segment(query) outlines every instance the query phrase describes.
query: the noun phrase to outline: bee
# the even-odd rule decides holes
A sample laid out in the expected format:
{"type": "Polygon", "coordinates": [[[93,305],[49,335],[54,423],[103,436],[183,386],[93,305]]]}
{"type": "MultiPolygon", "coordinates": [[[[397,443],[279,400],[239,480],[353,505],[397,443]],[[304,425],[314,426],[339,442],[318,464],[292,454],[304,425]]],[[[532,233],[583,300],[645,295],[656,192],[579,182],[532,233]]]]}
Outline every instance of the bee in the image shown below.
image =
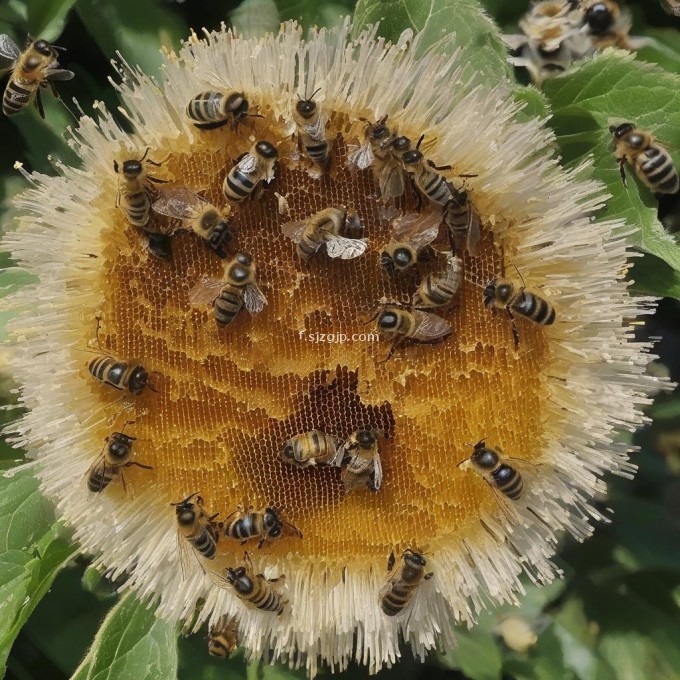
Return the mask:
{"type": "Polygon", "coordinates": [[[369,244],[365,238],[357,238],[363,231],[363,226],[357,214],[344,208],[331,207],[320,211],[303,220],[284,223],[281,227],[282,233],[295,243],[298,256],[303,260],[308,260],[324,246],[327,254],[330,258],[351,259],[361,256],[366,250],[369,244]]]}
{"type": "Polygon", "coordinates": [[[188,569],[186,552],[188,545],[192,547],[195,555],[199,554],[206,559],[210,560],[214,559],[219,536],[215,519],[220,513],[208,516],[203,507],[203,500],[199,492],[195,492],[180,502],[169,504],[175,508],[178,531],[177,535],[183,574],[187,573],[188,569]],[[191,501],[195,498],[195,502],[191,501]]]}
{"type": "Polygon", "coordinates": [[[392,224],[392,237],[393,241],[382,250],[380,256],[380,265],[391,275],[398,271],[402,272],[414,266],[417,262],[422,260],[427,248],[438,236],[441,216],[435,212],[428,212],[423,214],[409,213],[394,220],[392,224]]]}
{"type": "MultiPolygon", "coordinates": [[[[122,168],[116,159],[113,163],[114,171],[118,173],[122,172],[119,182],[116,204],[126,216],[132,226],[143,227],[148,223],[151,205],[149,182],[158,183],[166,183],[166,181],[147,174],[143,164],[150,150],[148,147],[140,160],[130,159],[123,161],[122,168]]],[[[157,167],[161,164],[148,159],[146,163],[157,167]]]]}
{"type": "Polygon", "coordinates": [[[406,549],[402,555],[402,563],[395,568],[395,555],[391,552],[387,565],[387,569],[390,573],[380,591],[379,596],[380,608],[386,616],[394,616],[400,614],[408,605],[412,599],[416,589],[423,580],[428,580],[433,577],[433,572],[425,573],[426,561],[423,555],[411,549],[406,549]]]}
{"type": "Polygon", "coordinates": [[[152,207],[155,212],[176,219],[185,221],[190,229],[204,240],[208,246],[221,258],[227,257],[224,248],[225,244],[232,240],[233,236],[228,218],[231,212],[231,206],[226,206],[223,210],[219,210],[207,201],[185,188],[173,188],[162,191],[159,199],[154,202],[152,207]]]}
{"type": "Polygon", "coordinates": [[[260,181],[270,183],[274,178],[274,167],[278,159],[278,150],[268,141],[258,141],[251,147],[250,151],[240,157],[235,165],[227,174],[224,180],[222,188],[225,198],[234,202],[238,203],[251,196],[255,188],[260,181]]]}
{"type": "Polygon", "coordinates": [[[205,91],[196,95],[188,104],[186,108],[186,114],[196,127],[202,129],[215,129],[231,122],[232,129],[236,130],[240,121],[248,115],[249,105],[248,101],[243,93],[231,91],[226,92],[212,91],[205,91]]]}
{"type": "Polygon", "coordinates": [[[466,190],[459,190],[452,187],[453,197],[445,204],[443,212],[444,220],[448,227],[456,248],[467,251],[473,257],[479,254],[479,249],[481,238],[481,231],[480,218],[472,203],[466,190]]]}
{"type": "Polygon", "coordinates": [[[676,194],[680,189],[680,179],[668,151],[658,143],[650,133],[637,128],[631,123],[623,123],[616,126],[612,125],[609,129],[613,136],[613,141],[623,183],[626,185],[625,162],[630,163],[641,181],[655,193],[660,194],[676,194]]]}
{"type": "Polygon", "coordinates": [[[262,573],[256,575],[250,557],[247,552],[244,557],[246,565],[235,568],[226,568],[226,580],[234,589],[239,598],[251,606],[261,610],[275,612],[279,615],[283,612],[287,603],[282,594],[273,584],[284,581],[284,574],[275,579],[267,579],[262,573]]]}
{"type": "Polygon", "coordinates": [[[664,9],[667,13],[675,16],[680,17],[680,0],[661,0],[662,5],[664,9]]]}
{"type": "Polygon", "coordinates": [[[228,618],[226,615],[222,615],[215,625],[210,628],[208,638],[208,651],[211,656],[227,659],[239,645],[238,629],[236,620],[228,618]]]}
{"type": "Polygon", "coordinates": [[[483,299],[485,307],[494,310],[505,310],[511,320],[515,348],[519,343],[519,334],[516,327],[513,312],[537,324],[550,325],[554,323],[556,315],[553,305],[544,298],[535,293],[526,290],[524,286],[520,286],[508,279],[497,277],[489,282],[483,292],[483,299]]]}
{"type": "Polygon", "coordinates": [[[54,96],[59,98],[53,81],[70,81],[75,75],[72,71],[61,68],[57,60],[59,50],[64,50],[41,39],[35,40],[30,39],[23,53],[8,35],[2,34],[0,38],[0,73],[12,70],[4,92],[2,107],[3,113],[7,116],[15,115],[26,107],[35,94],[35,104],[41,118],[45,119],[40,90],[49,86],[54,96]]]}
{"type": "Polygon", "coordinates": [[[635,41],[630,41],[629,34],[632,24],[632,17],[629,11],[621,7],[619,3],[613,0],[582,0],[581,9],[583,13],[583,25],[591,39],[594,47],[599,50],[612,46],[632,50],[635,46],[635,41]]]}
{"type": "Polygon", "coordinates": [[[309,99],[300,100],[296,103],[293,115],[296,125],[299,140],[310,160],[323,170],[327,167],[330,157],[330,145],[325,133],[326,118],[313,98],[319,90],[316,90],[309,99]]]}
{"type": "Polygon", "coordinates": [[[224,523],[225,536],[238,540],[243,544],[252,538],[259,537],[258,548],[262,548],[265,543],[277,540],[287,531],[302,539],[302,533],[293,525],[281,519],[277,510],[271,506],[259,511],[253,511],[252,505],[246,510],[240,505],[236,510],[226,517],[224,523]],[[233,517],[232,521],[226,522],[233,517]]]}
{"type": "Polygon", "coordinates": [[[422,152],[418,148],[405,151],[401,156],[401,162],[404,170],[412,179],[418,191],[432,202],[443,207],[455,198],[456,191],[443,175],[439,174],[436,170],[449,169],[448,166],[440,167],[435,166],[430,160],[425,160],[422,152]]]}
{"type": "Polygon", "coordinates": [[[413,298],[413,307],[417,309],[430,309],[444,306],[449,304],[459,290],[463,277],[463,263],[461,258],[448,251],[446,255],[446,269],[442,275],[428,274],[421,282],[413,298]]]}
{"type": "Polygon", "coordinates": [[[104,490],[116,477],[120,477],[124,490],[126,489],[125,480],[123,474],[123,467],[137,466],[146,469],[152,469],[152,466],[144,465],[135,461],[131,461],[133,442],[137,439],[121,432],[115,432],[106,437],[104,447],[87,472],[87,482],[88,490],[93,493],[98,493],[104,490]]]}
{"type": "Polygon", "coordinates": [[[282,460],[301,468],[320,464],[337,465],[338,445],[336,438],[318,430],[313,430],[308,432],[296,435],[286,442],[281,452],[282,460]]]}
{"type": "Polygon", "coordinates": [[[149,372],[140,364],[119,360],[109,355],[99,354],[89,361],[87,365],[88,370],[95,379],[118,390],[127,390],[132,394],[137,396],[141,394],[146,387],[155,392],[155,388],[149,383],[149,372]]]}
{"type": "Polygon", "coordinates": [[[351,434],[341,447],[338,453],[342,456],[343,469],[341,475],[345,490],[348,493],[359,487],[367,486],[370,490],[377,491],[381,488],[383,475],[378,444],[379,433],[375,430],[361,429],[351,434]]]}
{"type": "Polygon", "coordinates": [[[389,353],[382,363],[388,361],[400,345],[407,340],[425,343],[431,343],[445,338],[452,333],[452,328],[449,322],[433,313],[416,310],[409,311],[395,304],[384,303],[379,308],[374,318],[378,317],[376,323],[378,331],[393,339],[389,353]]]}
{"type": "Polygon", "coordinates": [[[404,177],[400,159],[402,153],[410,149],[411,143],[407,137],[403,136],[397,137],[385,124],[388,116],[384,116],[376,123],[371,123],[362,118],[367,125],[364,135],[364,144],[352,151],[348,156],[349,163],[360,169],[371,167],[380,190],[383,200],[399,197],[404,193],[404,177]]]}
{"type": "Polygon", "coordinates": [[[203,278],[192,288],[189,294],[189,300],[192,305],[200,305],[212,303],[216,322],[222,326],[226,326],[233,321],[244,306],[252,316],[259,314],[267,304],[267,300],[257,284],[256,267],[251,255],[245,252],[238,252],[235,257],[226,264],[224,278],[220,279],[203,278]]]}
{"type": "Polygon", "coordinates": [[[485,440],[480,440],[473,448],[473,453],[470,458],[460,463],[459,467],[470,466],[479,474],[495,489],[501,492],[508,498],[512,500],[517,500],[521,497],[523,489],[523,480],[520,472],[503,461],[499,453],[486,447],[485,440]]]}

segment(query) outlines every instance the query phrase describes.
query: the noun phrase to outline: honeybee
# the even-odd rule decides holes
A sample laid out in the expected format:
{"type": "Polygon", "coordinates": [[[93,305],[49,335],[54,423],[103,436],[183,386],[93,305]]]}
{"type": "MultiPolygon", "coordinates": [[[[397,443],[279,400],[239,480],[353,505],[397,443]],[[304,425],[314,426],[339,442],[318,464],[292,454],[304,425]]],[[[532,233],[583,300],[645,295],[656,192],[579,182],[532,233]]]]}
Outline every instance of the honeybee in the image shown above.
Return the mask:
{"type": "Polygon", "coordinates": [[[465,468],[469,465],[479,474],[494,488],[501,492],[508,498],[512,500],[517,500],[521,497],[523,489],[523,480],[520,472],[503,461],[499,453],[486,447],[485,440],[481,440],[473,446],[474,451],[471,457],[460,463],[459,467],[465,468]]]}
{"type": "Polygon", "coordinates": [[[295,221],[284,223],[281,227],[282,233],[296,244],[296,251],[301,260],[307,260],[324,246],[327,254],[330,258],[351,259],[358,257],[364,253],[368,246],[367,239],[355,237],[363,232],[363,226],[357,214],[344,208],[331,207],[320,211],[301,221],[295,221]]]}
{"type": "Polygon", "coordinates": [[[277,540],[283,535],[284,531],[294,534],[301,539],[303,534],[293,525],[281,519],[277,510],[271,506],[259,511],[253,511],[252,505],[246,510],[240,505],[236,510],[226,517],[224,521],[225,536],[238,540],[243,544],[252,538],[259,537],[258,548],[262,548],[265,543],[277,540]],[[231,517],[235,518],[228,522],[231,517]]]}
{"type": "Polygon", "coordinates": [[[668,151],[658,143],[650,133],[637,128],[633,123],[624,123],[617,125],[612,125],[609,129],[613,136],[613,141],[623,183],[626,185],[625,162],[630,163],[641,181],[655,193],[660,194],[676,194],[680,189],[680,179],[668,151]]]}
{"type": "Polygon", "coordinates": [[[447,337],[453,331],[449,322],[433,313],[416,310],[409,311],[395,304],[389,304],[385,303],[380,306],[374,318],[378,317],[376,323],[378,331],[393,339],[389,353],[382,363],[388,361],[400,345],[407,340],[424,343],[431,343],[447,337]]]}
{"type": "Polygon", "coordinates": [[[230,122],[234,131],[238,127],[239,121],[248,115],[249,103],[243,93],[231,91],[224,92],[214,91],[205,91],[196,95],[189,103],[186,108],[186,114],[196,127],[203,129],[213,129],[218,128],[230,122]]]}
{"type": "Polygon", "coordinates": [[[161,192],[160,198],[153,203],[152,207],[155,212],[176,219],[182,220],[187,223],[187,227],[203,239],[210,248],[221,258],[227,257],[224,247],[233,237],[228,219],[231,212],[231,207],[227,205],[224,209],[220,210],[207,201],[185,188],[171,188],[161,192]]]}
{"type": "Polygon", "coordinates": [[[341,476],[347,494],[357,488],[365,486],[374,491],[378,491],[381,487],[383,475],[378,444],[379,433],[375,430],[361,429],[351,434],[337,453],[342,456],[343,469],[341,476]]]}
{"type": "Polygon", "coordinates": [[[76,75],[72,71],[61,68],[57,60],[59,50],[65,49],[54,45],[42,39],[34,40],[29,39],[26,49],[22,52],[9,35],[3,34],[0,37],[0,73],[12,70],[3,96],[2,111],[7,116],[12,116],[24,109],[35,94],[35,104],[41,117],[45,118],[40,92],[41,88],[50,87],[54,96],[59,97],[53,81],[69,81],[76,75]]]}
{"type": "Polygon", "coordinates": [[[137,396],[141,394],[146,387],[155,392],[155,388],[149,383],[149,372],[140,364],[133,363],[119,360],[111,356],[102,354],[94,357],[87,364],[88,371],[100,382],[119,390],[127,390],[132,394],[137,396]]]}
{"type": "Polygon", "coordinates": [[[463,263],[461,258],[448,251],[446,255],[446,267],[443,275],[428,274],[421,282],[413,298],[413,307],[417,309],[430,309],[444,306],[450,303],[460,288],[463,277],[463,263]]]}
{"type": "Polygon", "coordinates": [[[211,656],[227,659],[239,645],[238,629],[236,620],[223,615],[219,619],[215,625],[210,628],[208,638],[208,651],[211,656]]]}
{"type": "Polygon", "coordinates": [[[208,516],[203,507],[203,501],[199,491],[177,503],[169,504],[175,508],[178,531],[178,542],[183,573],[186,577],[188,569],[187,547],[192,546],[195,555],[199,554],[209,560],[214,559],[219,536],[215,519],[220,513],[208,516]],[[191,501],[195,498],[195,502],[191,501]]]}
{"type": "Polygon", "coordinates": [[[222,326],[226,326],[233,321],[244,306],[252,316],[259,314],[267,304],[267,300],[257,284],[256,267],[251,255],[245,252],[238,252],[235,257],[226,264],[224,278],[220,279],[203,278],[189,291],[189,300],[192,305],[201,305],[212,303],[216,322],[222,326]]]}
{"type": "Polygon", "coordinates": [[[582,0],[581,9],[583,16],[584,28],[587,27],[587,33],[596,49],[601,50],[607,47],[614,46],[626,49],[634,49],[636,41],[631,42],[629,35],[632,24],[632,17],[629,11],[621,7],[619,3],[613,0],[582,0]]]}
{"type": "Polygon", "coordinates": [[[680,17],[680,0],[661,0],[662,5],[664,9],[667,13],[675,16],[680,17]]]}
{"type": "Polygon", "coordinates": [[[278,159],[278,150],[268,141],[258,141],[251,147],[250,151],[243,155],[225,177],[222,188],[225,198],[237,203],[242,201],[251,196],[255,188],[260,181],[270,183],[274,178],[274,167],[278,159]]]}
{"type": "Polygon", "coordinates": [[[320,464],[337,465],[336,460],[338,456],[338,444],[336,439],[332,436],[318,430],[314,430],[296,435],[286,442],[281,452],[282,460],[301,468],[320,464]]]}
{"type": "Polygon", "coordinates": [[[537,324],[550,325],[554,323],[556,316],[555,308],[544,298],[535,293],[526,290],[524,286],[520,286],[508,279],[497,277],[489,282],[483,292],[483,299],[485,307],[494,310],[505,310],[511,321],[515,348],[519,343],[519,334],[516,327],[513,312],[537,324]]]}
{"type": "Polygon", "coordinates": [[[449,229],[456,248],[467,251],[473,257],[479,254],[479,249],[481,238],[481,229],[480,218],[472,203],[466,190],[460,190],[453,188],[453,198],[445,204],[443,213],[444,219],[449,229]]]}
{"type": "Polygon", "coordinates": [[[367,125],[364,135],[364,144],[350,152],[348,156],[348,162],[360,169],[372,168],[374,176],[378,184],[383,200],[399,197],[404,193],[404,178],[400,158],[402,153],[410,149],[411,143],[407,137],[403,136],[397,137],[385,124],[387,115],[374,124],[366,120],[367,125]]]}
{"type": "Polygon", "coordinates": [[[441,206],[445,206],[454,199],[456,191],[443,175],[439,174],[436,170],[448,168],[439,168],[430,161],[425,160],[422,152],[417,148],[404,152],[401,156],[401,161],[404,171],[410,175],[418,191],[432,202],[441,206]]]}
{"type": "Polygon", "coordinates": [[[406,549],[402,555],[402,562],[395,568],[396,559],[394,553],[390,554],[387,565],[387,569],[390,573],[380,591],[379,596],[380,608],[386,616],[394,616],[400,614],[408,605],[412,599],[416,589],[423,580],[429,580],[434,574],[433,572],[425,573],[426,561],[423,555],[411,549],[406,549]]]}
{"type": "Polygon", "coordinates": [[[136,438],[125,434],[121,431],[113,433],[106,437],[104,447],[87,472],[87,482],[88,490],[93,493],[98,493],[104,490],[116,477],[120,477],[124,490],[126,489],[125,480],[123,474],[123,467],[137,466],[146,469],[152,469],[152,466],[146,465],[130,460],[132,453],[132,446],[136,438]]]}
{"type": "MultiPolygon", "coordinates": [[[[122,176],[119,180],[116,204],[126,216],[132,226],[143,227],[148,223],[151,204],[149,182],[158,183],[166,183],[166,181],[147,174],[143,164],[150,150],[148,147],[140,160],[129,159],[122,162],[122,176]]],[[[113,165],[115,173],[121,173],[121,168],[117,160],[113,160],[113,165]]],[[[146,163],[157,167],[161,164],[148,159],[146,163]]]]}
{"type": "Polygon", "coordinates": [[[267,579],[262,573],[256,575],[250,557],[247,552],[244,557],[245,565],[235,568],[226,568],[226,580],[234,589],[238,597],[252,607],[266,611],[276,612],[278,616],[283,612],[287,602],[280,591],[273,584],[285,581],[285,574],[275,579],[267,579]]]}
{"type": "Polygon", "coordinates": [[[422,214],[416,213],[408,213],[394,220],[392,224],[392,237],[393,241],[382,250],[380,256],[380,264],[391,276],[397,271],[402,272],[412,267],[420,260],[427,247],[437,238],[441,221],[441,217],[437,212],[431,211],[422,214]]]}
{"type": "Polygon", "coordinates": [[[323,170],[327,167],[330,156],[330,145],[325,133],[326,118],[313,98],[319,90],[316,90],[309,99],[300,100],[296,103],[293,115],[296,125],[299,140],[310,160],[323,170]]]}

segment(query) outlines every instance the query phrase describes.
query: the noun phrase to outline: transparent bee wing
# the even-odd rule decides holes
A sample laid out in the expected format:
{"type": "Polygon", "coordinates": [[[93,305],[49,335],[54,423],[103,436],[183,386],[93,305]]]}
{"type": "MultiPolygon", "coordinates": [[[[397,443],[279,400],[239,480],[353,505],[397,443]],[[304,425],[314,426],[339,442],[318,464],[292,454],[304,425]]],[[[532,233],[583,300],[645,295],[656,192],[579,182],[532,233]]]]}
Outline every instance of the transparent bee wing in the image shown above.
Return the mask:
{"type": "Polygon", "coordinates": [[[481,234],[481,226],[479,216],[470,203],[469,208],[469,217],[466,244],[466,248],[469,254],[473,257],[477,256],[480,250],[481,234]]]}
{"type": "Polygon", "coordinates": [[[202,198],[185,188],[172,188],[160,190],[160,196],[152,205],[152,209],[156,212],[163,215],[177,219],[185,220],[194,219],[200,215],[204,208],[210,204],[202,198]]]}
{"type": "Polygon", "coordinates": [[[203,277],[195,284],[189,292],[189,303],[193,306],[200,306],[213,303],[212,302],[220,293],[225,284],[222,279],[203,277]]]}
{"type": "Polygon", "coordinates": [[[381,461],[380,456],[377,452],[373,461],[373,489],[377,492],[380,488],[382,483],[383,475],[381,461]]]}
{"type": "Polygon", "coordinates": [[[339,236],[334,236],[328,239],[325,243],[328,256],[332,258],[349,259],[353,259],[363,254],[369,245],[367,239],[350,239],[339,236]]]}
{"type": "Polygon", "coordinates": [[[418,323],[413,338],[416,340],[424,342],[431,341],[445,337],[452,332],[452,327],[448,321],[432,313],[419,311],[414,311],[418,323]]]}
{"type": "Polygon", "coordinates": [[[281,230],[283,234],[297,244],[302,238],[307,226],[307,221],[291,221],[281,225],[281,230]]]}
{"type": "Polygon", "coordinates": [[[238,167],[240,171],[246,174],[252,174],[257,170],[259,161],[257,157],[251,153],[247,153],[239,162],[238,167]]]}
{"type": "Polygon", "coordinates": [[[439,220],[437,222],[424,231],[414,234],[410,240],[411,245],[418,251],[431,243],[437,238],[439,231],[439,220]]]}
{"type": "Polygon", "coordinates": [[[351,151],[348,156],[348,162],[362,170],[371,166],[374,160],[374,155],[370,144],[367,143],[351,151]]]}
{"type": "MultiPolygon", "coordinates": [[[[429,238],[435,229],[438,233],[439,226],[442,219],[442,212],[436,210],[422,213],[410,212],[403,215],[395,219],[392,223],[392,237],[394,242],[401,242],[408,241],[416,247],[414,239],[417,234],[425,232],[428,236],[422,238],[429,238]]],[[[422,244],[424,245],[432,241],[426,241],[422,244]]],[[[436,234],[430,240],[436,239],[436,234]]]]}
{"type": "Polygon", "coordinates": [[[461,258],[449,251],[447,254],[447,260],[446,271],[443,278],[447,281],[447,283],[457,290],[462,280],[463,268],[463,263],[461,258]]]}
{"type": "Polygon", "coordinates": [[[344,444],[338,447],[334,455],[327,463],[327,465],[337,467],[341,466],[346,454],[346,449],[344,444]]]}
{"type": "Polygon", "coordinates": [[[4,70],[12,68],[20,56],[21,55],[21,51],[8,34],[2,34],[0,37],[0,70],[4,70]]]}
{"type": "Polygon", "coordinates": [[[323,141],[325,138],[325,125],[326,121],[324,116],[320,114],[314,124],[304,124],[302,127],[305,133],[313,139],[317,141],[323,141]]]}
{"type": "Polygon", "coordinates": [[[46,71],[46,76],[47,80],[52,81],[67,81],[72,79],[75,77],[75,73],[69,70],[58,68],[49,67],[46,71]]]}
{"type": "Polygon", "coordinates": [[[267,303],[267,299],[258,286],[254,284],[249,284],[245,289],[243,295],[243,299],[245,307],[251,315],[257,315],[262,311],[267,303]]]}
{"type": "MultiPolygon", "coordinates": [[[[101,466],[103,469],[103,474],[105,475],[107,470],[106,457],[103,449],[102,451],[92,463],[89,467],[84,478],[88,479],[94,470],[101,466]]],[[[99,487],[98,491],[101,491],[103,489],[103,485],[99,487]]],[[[107,447],[105,443],[104,448],[107,447]]]]}
{"type": "Polygon", "coordinates": [[[391,161],[385,163],[379,175],[379,186],[382,198],[385,200],[401,196],[404,192],[405,185],[403,171],[399,162],[391,161]]]}

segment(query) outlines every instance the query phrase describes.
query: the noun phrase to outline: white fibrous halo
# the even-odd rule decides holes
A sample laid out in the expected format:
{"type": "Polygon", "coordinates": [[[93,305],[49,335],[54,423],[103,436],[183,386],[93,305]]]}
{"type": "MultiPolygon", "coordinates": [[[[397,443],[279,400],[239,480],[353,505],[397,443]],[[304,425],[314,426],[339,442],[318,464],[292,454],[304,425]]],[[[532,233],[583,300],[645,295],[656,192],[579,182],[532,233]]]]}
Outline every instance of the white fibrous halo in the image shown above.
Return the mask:
{"type": "MultiPolygon", "coordinates": [[[[135,132],[128,134],[102,106],[96,120],[84,114],[68,142],[83,163],[79,168],[56,164],[57,176],[26,175],[33,186],[17,197],[18,227],[4,236],[4,246],[23,268],[39,277],[8,298],[15,316],[9,324],[11,363],[27,411],[12,428],[15,442],[35,458],[43,492],[56,503],[63,522],[73,527],[76,541],[113,577],[126,575],[125,587],[154,602],[159,617],[192,624],[194,630],[225,615],[237,617],[239,638],[250,659],[263,657],[305,667],[313,676],[321,664],[340,671],[354,660],[375,671],[399,659],[401,638],[421,658],[438,644],[453,646],[455,624],[472,624],[486,602],[517,602],[522,571],[541,584],[552,581],[558,571],[551,561],[561,531],[583,540],[602,517],[593,499],[607,489],[601,478],[606,471],[630,476],[629,447],[616,433],[635,430],[645,419],[641,410],[666,383],[646,373],[651,346],[635,340],[629,321],[653,309],[653,299],[629,296],[625,274],[631,254],[626,241],[630,228],[618,221],[596,221],[593,216],[609,198],[601,185],[589,178],[589,163],[564,171],[553,153],[554,136],[541,119],[520,122],[508,85],[482,86],[456,50],[451,56],[423,52],[418,38],[407,35],[395,46],[377,37],[377,26],[351,40],[349,22],[334,30],[312,30],[306,39],[297,23],[285,23],[278,34],[247,40],[224,30],[189,39],[178,53],[166,54],[161,86],[136,68],[120,65],[118,89],[135,132]],[[483,529],[435,537],[424,550],[433,579],[422,582],[405,616],[387,617],[378,609],[377,596],[385,580],[385,558],[364,563],[348,554],[346,567],[297,557],[293,539],[286,554],[249,549],[257,565],[269,578],[284,573],[288,607],[280,617],[245,606],[229,589],[219,588],[197,562],[184,578],[179,561],[175,518],[164,495],[149,487],[127,498],[103,493],[93,500],[83,489],[83,477],[97,452],[105,414],[94,409],[82,352],[85,325],[94,333],[94,316],[102,301],[103,236],[109,227],[102,210],[94,209],[106,183],[108,193],[116,190],[111,160],[126,152],[174,148],[187,150],[202,134],[185,115],[187,104],[199,91],[214,88],[244,92],[259,112],[290,130],[291,100],[320,88],[318,102],[326,109],[351,118],[388,119],[390,125],[426,133],[428,158],[471,176],[465,182],[487,229],[506,252],[509,278],[515,269],[558,308],[558,323],[544,328],[549,360],[540,377],[543,386],[541,450],[533,454],[534,472],[510,519],[496,510],[507,500],[495,497],[482,516],[483,529]]],[[[451,463],[449,473],[457,475],[462,453],[451,463]]],[[[130,248],[130,258],[146,257],[130,248]]]]}

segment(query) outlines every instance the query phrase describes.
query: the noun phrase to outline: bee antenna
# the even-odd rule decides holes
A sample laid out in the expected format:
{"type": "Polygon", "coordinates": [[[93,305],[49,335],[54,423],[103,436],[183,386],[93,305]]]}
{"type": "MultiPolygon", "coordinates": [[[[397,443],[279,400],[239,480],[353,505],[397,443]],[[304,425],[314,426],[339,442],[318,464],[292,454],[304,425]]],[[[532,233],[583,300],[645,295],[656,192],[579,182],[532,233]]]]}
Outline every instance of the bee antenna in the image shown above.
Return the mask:
{"type": "Polygon", "coordinates": [[[144,154],[139,161],[139,162],[143,162],[146,158],[150,150],[150,147],[147,147],[144,153],[144,154]]]}
{"type": "Polygon", "coordinates": [[[416,150],[419,150],[419,148],[421,144],[424,139],[425,135],[423,134],[422,134],[419,139],[416,145],[416,150]]]}
{"type": "Polygon", "coordinates": [[[522,287],[526,287],[526,284],[521,273],[514,262],[513,260],[512,262],[513,266],[517,272],[518,275],[522,283],[522,287]]]}

